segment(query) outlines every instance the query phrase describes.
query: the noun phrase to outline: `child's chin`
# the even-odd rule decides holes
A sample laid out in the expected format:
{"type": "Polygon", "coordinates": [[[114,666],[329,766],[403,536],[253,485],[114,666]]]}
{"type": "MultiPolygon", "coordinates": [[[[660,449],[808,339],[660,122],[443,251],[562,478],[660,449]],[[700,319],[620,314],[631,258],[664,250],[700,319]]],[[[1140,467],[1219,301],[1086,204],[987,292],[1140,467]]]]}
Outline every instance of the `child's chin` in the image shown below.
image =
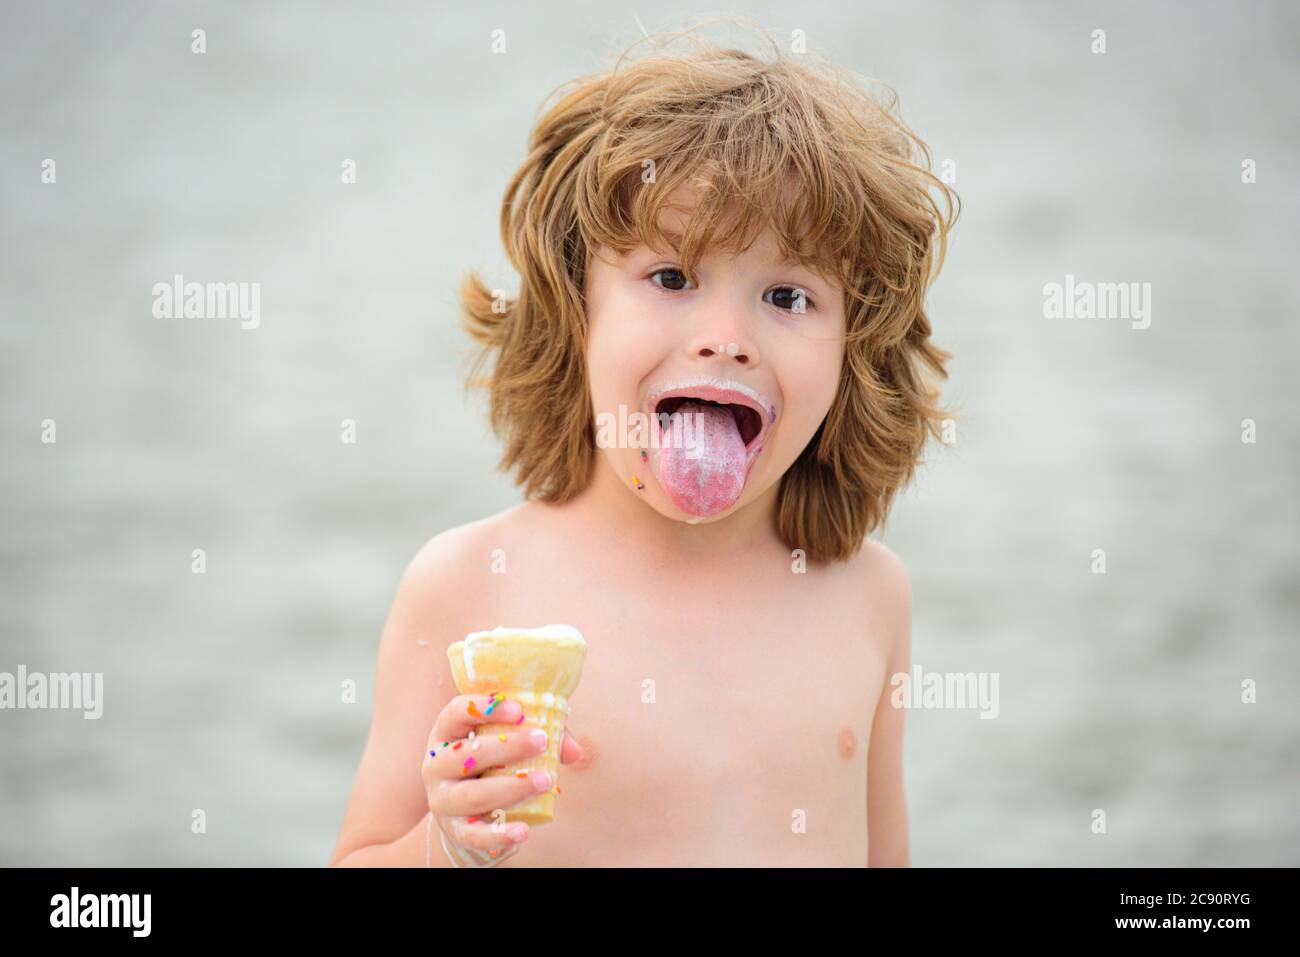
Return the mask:
{"type": "Polygon", "coordinates": [[[696,525],[709,523],[716,520],[727,513],[721,513],[717,515],[705,517],[703,516],[689,516],[682,520],[689,525],[696,525]]]}

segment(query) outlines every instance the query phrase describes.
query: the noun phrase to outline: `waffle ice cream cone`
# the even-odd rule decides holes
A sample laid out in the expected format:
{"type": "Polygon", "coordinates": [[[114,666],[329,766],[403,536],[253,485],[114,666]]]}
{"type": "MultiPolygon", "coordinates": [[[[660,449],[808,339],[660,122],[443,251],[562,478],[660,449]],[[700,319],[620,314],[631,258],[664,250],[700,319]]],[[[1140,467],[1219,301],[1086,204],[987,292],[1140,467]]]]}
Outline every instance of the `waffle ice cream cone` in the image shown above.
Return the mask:
{"type": "MultiPolygon", "coordinates": [[[[558,786],[561,748],[569,709],[568,699],[579,683],[587,646],[579,630],[567,625],[550,625],[534,629],[505,627],[472,633],[448,648],[448,657],[459,693],[488,694],[496,691],[498,699],[518,700],[524,709],[523,723],[485,723],[476,730],[476,736],[493,737],[498,733],[540,728],[548,733],[548,750],[532,758],[484,772],[483,777],[512,775],[519,770],[547,769],[558,786]]],[[[521,821],[532,825],[550,823],[554,818],[555,788],[548,792],[537,794],[505,810],[507,822],[521,821]]]]}

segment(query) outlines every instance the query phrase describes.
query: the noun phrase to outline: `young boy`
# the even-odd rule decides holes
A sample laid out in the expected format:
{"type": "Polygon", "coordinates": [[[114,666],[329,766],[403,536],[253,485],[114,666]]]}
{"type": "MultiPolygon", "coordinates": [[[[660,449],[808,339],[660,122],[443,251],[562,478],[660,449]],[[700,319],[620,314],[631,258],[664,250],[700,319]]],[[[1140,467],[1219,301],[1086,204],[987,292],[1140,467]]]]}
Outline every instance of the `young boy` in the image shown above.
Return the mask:
{"type": "MultiPolygon", "coordinates": [[[[923,300],[955,216],[952,193],[928,172],[930,152],[901,122],[837,70],[698,44],[686,53],[660,51],[572,83],[532,131],[528,156],[507,189],[501,216],[503,239],[522,280],[517,298],[494,297],[471,273],[462,287],[468,329],[483,345],[474,374],[491,355],[491,421],[527,501],[497,515],[440,533],[419,550],[402,579],[379,645],[373,724],[331,864],[370,866],[907,866],[908,840],[902,765],[903,711],[890,706],[890,676],[910,669],[910,586],[901,561],[866,535],[880,525],[945,414],[927,377],[944,378],[947,353],[932,345],[923,300]],[[560,755],[565,767],[553,824],[493,826],[492,813],[557,784],[545,779],[467,776],[440,743],[468,739],[488,705],[487,696],[456,695],[445,649],[471,631],[554,622],[576,625],[590,647],[560,755]]],[[[479,741],[480,769],[524,759],[543,746],[524,731],[479,741]]],[[[518,704],[508,702],[487,721],[511,720],[518,704]]]]}

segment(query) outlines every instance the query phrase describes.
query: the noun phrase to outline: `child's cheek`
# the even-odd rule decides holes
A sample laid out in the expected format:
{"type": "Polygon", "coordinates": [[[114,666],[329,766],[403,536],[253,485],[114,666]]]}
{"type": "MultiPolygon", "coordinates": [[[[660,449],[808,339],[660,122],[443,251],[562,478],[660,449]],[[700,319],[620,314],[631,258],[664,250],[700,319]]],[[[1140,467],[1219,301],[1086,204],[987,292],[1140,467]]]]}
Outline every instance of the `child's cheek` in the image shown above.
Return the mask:
{"type": "Polygon", "coordinates": [[[588,326],[587,369],[594,414],[609,413],[617,418],[620,404],[626,406],[626,415],[635,412],[640,382],[655,367],[657,348],[651,325],[633,311],[632,304],[623,299],[612,297],[601,303],[598,313],[592,316],[588,326]]]}
{"type": "Polygon", "coordinates": [[[663,359],[670,347],[666,334],[667,328],[653,313],[653,307],[632,297],[614,295],[604,300],[589,326],[588,365],[594,391],[597,380],[607,383],[624,396],[620,401],[633,402],[638,385],[663,359]]]}
{"type": "Polygon", "coordinates": [[[778,374],[785,403],[782,418],[791,427],[788,431],[796,433],[804,439],[810,438],[824,419],[836,396],[844,355],[843,345],[835,342],[820,342],[804,341],[796,349],[788,347],[780,358],[781,365],[778,374]]]}

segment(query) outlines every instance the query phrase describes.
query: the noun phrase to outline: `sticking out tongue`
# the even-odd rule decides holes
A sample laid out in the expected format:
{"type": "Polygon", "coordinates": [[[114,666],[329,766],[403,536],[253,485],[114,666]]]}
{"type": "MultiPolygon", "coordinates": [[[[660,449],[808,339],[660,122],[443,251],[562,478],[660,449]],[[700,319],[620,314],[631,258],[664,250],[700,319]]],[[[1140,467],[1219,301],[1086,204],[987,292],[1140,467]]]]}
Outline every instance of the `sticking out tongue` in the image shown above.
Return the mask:
{"type": "Polygon", "coordinates": [[[674,503],[684,511],[703,517],[714,515],[730,507],[742,494],[747,472],[746,449],[732,412],[726,407],[687,400],[671,415],[663,436],[658,465],[659,482],[674,503]]]}

